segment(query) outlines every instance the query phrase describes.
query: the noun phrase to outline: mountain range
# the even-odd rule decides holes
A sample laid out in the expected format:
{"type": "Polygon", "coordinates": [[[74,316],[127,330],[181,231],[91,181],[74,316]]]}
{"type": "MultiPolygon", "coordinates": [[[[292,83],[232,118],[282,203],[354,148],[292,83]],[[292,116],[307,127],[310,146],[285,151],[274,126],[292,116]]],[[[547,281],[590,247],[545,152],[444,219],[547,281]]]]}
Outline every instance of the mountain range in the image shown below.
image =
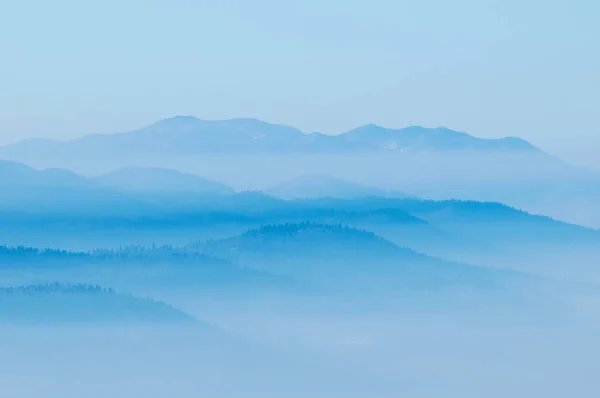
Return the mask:
{"type": "MultiPolygon", "coordinates": [[[[96,247],[116,248],[125,245],[175,244],[184,245],[194,240],[212,239],[217,240],[238,235],[250,229],[271,225],[302,225],[307,222],[316,225],[338,225],[372,232],[396,245],[457,262],[510,268],[544,275],[592,280],[600,280],[596,265],[600,254],[600,232],[522,211],[500,203],[456,200],[425,200],[406,195],[402,192],[381,190],[321,175],[310,175],[273,188],[270,195],[260,192],[237,192],[223,184],[187,173],[157,168],[130,167],[92,178],[81,176],[61,169],[39,170],[14,162],[0,161],[0,238],[3,244],[87,250],[96,247]]],[[[185,276],[190,281],[214,276],[191,272],[185,276]]],[[[293,251],[303,253],[315,248],[308,246],[293,251]]],[[[177,256],[164,261],[189,261],[177,256]]],[[[367,252],[380,252],[384,248],[378,247],[367,252]]],[[[70,256],[56,261],[72,261],[70,256]]],[[[158,276],[164,270],[154,269],[158,276]]],[[[151,261],[163,261],[155,256],[151,261]]],[[[102,280],[88,282],[104,284],[102,280]]],[[[215,255],[228,258],[217,251],[215,255]]]]}
{"type": "MultiPolygon", "coordinates": [[[[83,205],[102,207],[106,210],[117,210],[120,204],[130,210],[138,206],[147,209],[150,204],[165,206],[197,206],[210,200],[228,201],[222,196],[231,196],[237,193],[234,189],[222,183],[204,178],[200,176],[175,170],[155,167],[128,167],[90,178],[57,168],[38,170],[18,162],[0,160],[0,186],[4,191],[0,199],[0,204],[4,210],[30,207],[29,212],[68,203],[75,204],[83,210],[91,208],[83,205]],[[32,201],[39,202],[37,206],[30,206],[32,201]],[[42,195],[45,200],[41,202],[37,201],[42,195]]],[[[388,197],[411,197],[404,192],[379,189],[358,183],[325,175],[307,175],[296,179],[273,186],[264,192],[270,196],[283,199],[306,199],[324,197],[352,199],[371,196],[388,197]]],[[[261,193],[246,193],[241,195],[246,199],[261,193]]]]}
{"type": "Polygon", "coordinates": [[[417,126],[400,129],[391,129],[369,124],[338,135],[327,135],[319,133],[306,134],[295,128],[269,123],[254,119],[237,119],[213,121],[203,120],[190,116],[176,116],[130,132],[111,134],[96,134],[64,142],[49,140],[31,139],[0,148],[0,157],[16,159],[25,156],[46,156],[50,154],[56,156],[68,152],[112,154],[116,153],[133,154],[138,153],[183,154],[230,152],[236,153],[251,152],[332,152],[449,150],[540,151],[532,145],[520,138],[483,139],[445,128],[426,128],[417,126]]]}
{"type": "MultiPolygon", "coordinates": [[[[417,290],[436,291],[456,288],[505,290],[511,283],[530,279],[523,273],[472,266],[429,256],[399,246],[371,232],[337,224],[302,223],[264,225],[235,236],[177,247],[168,246],[152,247],[133,246],[114,250],[99,250],[85,252],[45,249],[0,247],[1,282],[15,285],[44,284],[52,282],[67,283],[74,279],[87,284],[117,287],[121,291],[141,293],[174,292],[214,296],[227,292],[230,298],[242,295],[266,295],[272,291],[279,296],[302,293],[365,293],[384,296],[417,290]]],[[[102,290],[85,288],[83,292],[107,293],[102,290]]],[[[52,286],[45,285],[40,291],[53,293],[52,286]]]]}
{"type": "Polygon", "coordinates": [[[23,162],[41,169],[49,169],[46,174],[59,173],[56,168],[66,169],[87,175],[103,175],[95,180],[100,186],[116,188],[121,193],[148,193],[157,186],[161,187],[163,197],[154,199],[164,204],[170,201],[174,190],[184,190],[193,195],[209,192],[222,194],[232,190],[213,181],[219,181],[236,190],[264,191],[274,196],[290,199],[322,196],[353,197],[368,195],[402,197],[411,195],[434,199],[464,199],[482,201],[494,201],[586,226],[600,227],[600,173],[571,166],[520,138],[484,139],[442,127],[436,128],[412,127],[392,129],[370,124],[336,135],[314,133],[306,134],[295,128],[251,119],[208,121],[189,116],[176,116],[130,132],[91,135],[68,141],[30,139],[0,148],[0,158],[23,162]],[[192,176],[202,175],[208,182],[192,176]],[[322,176],[336,176],[334,181],[322,176]],[[180,171],[176,175],[166,169],[180,171]],[[353,181],[350,187],[343,181],[353,181]]]}

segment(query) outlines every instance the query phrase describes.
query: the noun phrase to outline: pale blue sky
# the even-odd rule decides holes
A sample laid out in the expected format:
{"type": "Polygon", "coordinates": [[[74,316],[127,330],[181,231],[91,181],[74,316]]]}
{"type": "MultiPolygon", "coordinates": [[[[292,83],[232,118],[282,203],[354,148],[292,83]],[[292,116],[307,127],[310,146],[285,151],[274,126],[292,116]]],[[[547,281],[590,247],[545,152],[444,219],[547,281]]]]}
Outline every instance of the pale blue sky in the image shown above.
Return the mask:
{"type": "Polygon", "coordinates": [[[124,131],[182,113],[208,119],[251,117],[295,126],[307,132],[337,133],[370,122],[392,127],[411,125],[445,126],[485,137],[512,135],[522,137],[573,162],[600,167],[600,72],[600,2],[593,0],[433,0],[257,1],[125,0],[84,1],[68,0],[0,0],[0,144],[30,137],[68,138],[91,133],[124,131]]]}

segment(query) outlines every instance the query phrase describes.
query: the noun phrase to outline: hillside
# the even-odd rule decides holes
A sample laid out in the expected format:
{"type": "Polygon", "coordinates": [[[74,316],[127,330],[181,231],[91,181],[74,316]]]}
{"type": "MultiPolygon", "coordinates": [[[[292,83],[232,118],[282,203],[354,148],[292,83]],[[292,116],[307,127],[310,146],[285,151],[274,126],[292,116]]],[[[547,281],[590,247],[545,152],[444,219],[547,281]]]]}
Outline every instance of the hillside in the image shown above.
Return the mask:
{"type": "Polygon", "coordinates": [[[31,187],[48,188],[52,187],[73,188],[95,188],[94,184],[86,178],[65,170],[57,169],[36,170],[24,164],[17,162],[0,160],[0,187],[7,189],[13,189],[19,187],[31,187]]]}
{"type": "Polygon", "coordinates": [[[87,283],[115,286],[128,290],[143,291],[161,291],[234,288],[241,292],[280,289],[299,289],[299,285],[289,278],[274,275],[256,270],[242,268],[230,261],[172,246],[151,247],[131,246],[113,250],[101,249],[87,252],[19,247],[15,248],[0,246],[0,284],[28,284],[35,283],[83,281],[87,283]]]}
{"type": "Polygon", "coordinates": [[[81,284],[69,285],[54,283],[48,284],[0,288],[0,322],[17,323],[155,323],[191,323],[195,320],[188,315],[164,303],[148,299],[142,299],[127,295],[119,294],[112,290],[96,286],[81,284]]]}
{"type": "Polygon", "coordinates": [[[265,191],[268,195],[284,199],[295,199],[310,198],[329,197],[350,199],[373,196],[388,197],[408,197],[408,194],[398,191],[390,191],[379,189],[326,175],[307,175],[285,182],[270,188],[265,191]]]}
{"type": "Polygon", "coordinates": [[[370,232],[340,225],[328,225],[308,223],[267,225],[232,238],[193,245],[194,249],[236,261],[245,266],[281,274],[344,291],[365,292],[372,294],[387,294],[409,290],[420,289],[431,290],[457,288],[492,290],[503,289],[511,278],[519,278],[518,274],[449,262],[402,248],[370,232]]]}
{"type": "Polygon", "coordinates": [[[314,209],[333,208],[359,214],[373,214],[397,211],[401,211],[440,229],[463,235],[482,238],[498,239],[500,243],[515,243],[519,242],[527,244],[537,242],[548,243],[552,242],[563,243],[573,242],[588,243],[596,241],[600,236],[600,231],[556,220],[550,217],[533,214],[496,202],[488,202],[457,200],[442,200],[400,199],[380,197],[371,197],[351,201],[328,198],[322,198],[301,202],[303,206],[314,209]]]}
{"type": "Polygon", "coordinates": [[[65,170],[55,169],[36,170],[22,163],[4,161],[0,161],[0,188],[3,192],[0,196],[0,212],[20,212],[30,214],[50,214],[57,215],[62,213],[77,214],[92,214],[99,216],[110,214],[115,215],[133,215],[151,211],[151,206],[145,203],[134,199],[116,191],[106,188],[84,177],[65,170]]]}
{"type": "Polygon", "coordinates": [[[151,194],[202,194],[225,195],[233,194],[234,190],[224,184],[210,180],[191,174],[179,172],[175,170],[156,168],[128,167],[106,174],[97,177],[92,180],[101,185],[122,191],[151,194]]]}

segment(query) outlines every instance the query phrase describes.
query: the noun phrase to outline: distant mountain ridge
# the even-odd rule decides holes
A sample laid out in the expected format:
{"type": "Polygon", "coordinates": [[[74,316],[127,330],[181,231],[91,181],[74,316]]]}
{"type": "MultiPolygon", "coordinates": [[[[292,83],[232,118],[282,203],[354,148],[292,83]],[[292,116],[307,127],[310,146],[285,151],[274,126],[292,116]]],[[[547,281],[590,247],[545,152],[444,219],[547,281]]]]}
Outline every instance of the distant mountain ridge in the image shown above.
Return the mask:
{"type": "Polygon", "coordinates": [[[52,186],[65,187],[91,188],[95,185],[84,177],[63,169],[52,168],[43,170],[36,170],[22,163],[10,161],[0,160],[0,187],[28,186],[29,187],[48,187],[52,186]]]}
{"type": "MultiPolygon", "coordinates": [[[[113,134],[95,134],[64,142],[41,139],[27,140],[0,148],[0,158],[22,162],[41,168],[57,167],[91,175],[105,174],[127,167],[156,167],[191,172],[239,189],[258,191],[304,175],[324,174],[392,191],[399,190],[420,197],[439,199],[452,198],[500,202],[532,212],[546,214],[570,222],[600,228],[600,213],[597,204],[600,193],[600,173],[572,166],[519,138],[511,137],[485,139],[443,127],[429,128],[415,126],[397,129],[368,124],[337,135],[315,133],[307,134],[295,128],[251,119],[239,119],[208,121],[189,116],[176,116],[132,131],[113,134]]],[[[311,197],[311,193],[301,192],[290,197],[311,197]]],[[[173,198],[158,198],[163,205],[173,198]]],[[[342,192],[345,196],[350,190],[343,188],[342,192]]],[[[285,197],[279,193],[272,192],[276,196],[285,197]]]]}
{"type": "Polygon", "coordinates": [[[93,178],[93,181],[103,186],[127,192],[145,192],[182,193],[228,195],[235,193],[233,189],[224,184],[206,179],[202,177],[173,170],[153,167],[127,167],[93,178]]]}
{"type": "Polygon", "coordinates": [[[107,211],[116,211],[121,214],[134,214],[138,211],[148,211],[149,206],[112,189],[108,189],[83,176],[61,169],[54,168],[42,170],[37,170],[21,163],[0,160],[0,189],[2,193],[0,197],[0,207],[1,211],[22,212],[37,214],[67,210],[71,213],[88,214],[103,214],[107,211]]]}
{"type": "Polygon", "coordinates": [[[513,150],[534,151],[539,150],[523,139],[512,137],[508,137],[497,139],[489,139],[477,138],[465,133],[452,130],[444,127],[432,128],[427,128],[419,126],[413,126],[400,129],[385,128],[374,124],[368,124],[352,130],[341,135],[346,141],[372,147],[378,149],[407,151],[436,150],[513,150]]]}
{"type": "Polygon", "coordinates": [[[264,292],[268,289],[303,288],[294,281],[267,273],[241,267],[227,260],[188,250],[184,247],[162,246],[128,246],[117,249],[98,249],[90,251],[78,251],[0,246],[0,270],[8,274],[12,274],[12,280],[24,285],[41,282],[48,283],[68,283],[75,273],[79,279],[94,285],[117,287],[127,290],[134,289],[161,289],[182,291],[186,289],[201,289],[205,291],[212,288],[220,290],[231,286],[238,292],[264,292]],[[33,277],[23,270],[36,270],[33,277]]]}
{"type": "Polygon", "coordinates": [[[380,189],[342,179],[337,178],[322,174],[314,174],[312,175],[306,175],[277,185],[265,191],[268,194],[275,197],[285,199],[303,199],[325,197],[329,197],[351,199],[370,196],[389,197],[395,197],[402,198],[411,196],[403,192],[380,189]]]}
{"type": "Polygon", "coordinates": [[[499,151],[540,151],[532,145],[520,138],[483,139],[445,128],[410,127],[399,129],[391,129],[369,124],[338,135],[327,135],[319,133],[306,134],[293,127],[269,123],[255,119],[239,119],[208,121],[189,116],[176,116],[130,132],[111,134],[95,134],[64,142],[45,140],[28,140],[0,148],[0,156],[13,158],[22,155],[44,154],[49,151],[55,154],[77,151],[83,153],[92,152],[105,154],[120,153],[171,154],[269,152],[344,152],[367,151],[486,150],[499,151]]]}

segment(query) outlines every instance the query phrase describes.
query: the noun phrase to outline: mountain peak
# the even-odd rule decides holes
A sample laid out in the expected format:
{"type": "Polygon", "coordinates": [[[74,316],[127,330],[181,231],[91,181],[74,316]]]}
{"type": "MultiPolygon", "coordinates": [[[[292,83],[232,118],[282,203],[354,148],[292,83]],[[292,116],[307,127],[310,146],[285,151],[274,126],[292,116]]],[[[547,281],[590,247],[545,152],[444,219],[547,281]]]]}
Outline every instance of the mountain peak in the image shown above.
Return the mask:
{"type": "Polygon", "coordinates": [[[536,147],[527,141],[521,138],[517,137],[505,137],[501,139],[498,140],[505,144],[509,147],[514,149],[533,150],[538,150],[536,147]]]}
{"type": "Polygon", "coordinates": [[[164,119],[158,122],[176,123],[191,122],[200,121],[201,119],[191,115],[176,115],[176,116],[164,119]]]}
{"type": "Polygon", "coordinates": [[[178,115],[170,118],[163,119],[153,123],[146,127],[141,129],[154,128],[167,129],[171,128],[176,129],[183,127],[192,126],[198,123],[202,122],[202,120],[190,115],[178,115]]]}
{"type": "Polygon", "coordinates": [[[369,123],[358,127],[347,132],[341,134],[341,136],[372,136],[380,134],[386,134],[390,129],[371,123],[369,123]]]}

